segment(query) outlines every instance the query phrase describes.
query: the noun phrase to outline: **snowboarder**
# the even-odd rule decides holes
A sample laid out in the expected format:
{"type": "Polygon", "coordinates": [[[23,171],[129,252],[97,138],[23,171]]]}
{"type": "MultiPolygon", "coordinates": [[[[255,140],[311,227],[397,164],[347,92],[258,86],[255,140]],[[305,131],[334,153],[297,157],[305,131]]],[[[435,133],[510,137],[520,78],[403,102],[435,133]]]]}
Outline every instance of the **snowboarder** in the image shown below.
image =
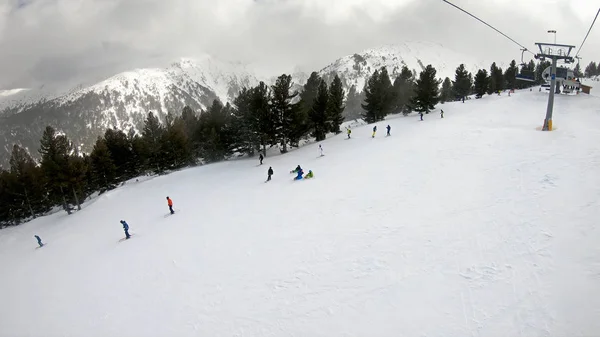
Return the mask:
{"type": "Polygon", "coordinates": [[[271,176],[273,175],[273,171],[272,167],[269,167],[268,171],[268,175],[267,182],[271,180],[271,176]]]}
{"type": "Polygon", "coordinates": [[[303,177],[304,173],[302,169],[301,169],[297,171],[297,177],[293,179],[296,180],[301,180],[303,177]]]}
{"type": "Polygon", "coordinates": [[[300,165],[299,165],[292,171],[289,172],[291,173],[296,173],[302,170],[300,165]]]}
{"type": "Polygon", "coordinates": [[[173,209],[173,202],[168,196],[166,197],[169,209],[172,215],[173,214],[175,213],[173,209]]]}
{"type": "Polygon", "coordinates": [[[319,146],[320,156],[324,156],[324,152],[321,144],[319,144],[319,146]]]}
{"type": "Polygon", "coordinates": [[[347,128],[347,134],[349,140],[351,137],[351,129],[349,128],[347,128]]]}
{"type": "Polygon", "coordinates": [[[313,178],[314,176],[313,172],[311,171],[313,170],[309,170],[309,171],[305,177],[303,178],[306,179],[313,178]]]}
{"type": "Polygon", "coordinates": [[[374,138],[376,134],[377,128],[377,126],[374,126],[373,129],[372,138],[374,138]]]}
{"type": "Polygon", "coordinates": [[[444,118],[444,112],[442,108],[440,114],[441,112],[441,118],[444,118]]]}
{"type": "Polygon", "coordinates": [[[423,113],[421,112],[419,112],[421,122],[422,120],[423,122],[423,113]]]}
{"type": "Polygon", "coordinates": [[[259,155],[260,166],[261,165],[263,164],[263,161],[264,157],[262,153],[259,155]]]}
{"type": "Polygon", "coordinates": [[[34,235],[34,236],[37,240],[39,247],[43,247],[44,243],[43,245],[41,238],[37,235],[34,235]]]}
{"type": "Polygon", "coordinates": [[[129,229],[129,225],[123,220],[120,221],[120,222],[123,226],[124,231],[126,236],[126,239],[129,239],[130,237],[130,235],[128,231],[129,229]]]}
{"type": "Polygon", "coordinates": [[[386,128],[387,130],[387,136],[388,136],[392,135],[390,134],[391,130],[391,126],[389,125],[388,124],[386,128]]]}
{"type": "Polygon", "coordinates": [[[463,95],[462,99],[462,103],[466,102],[465,101],[465,97],[463,95]]]}

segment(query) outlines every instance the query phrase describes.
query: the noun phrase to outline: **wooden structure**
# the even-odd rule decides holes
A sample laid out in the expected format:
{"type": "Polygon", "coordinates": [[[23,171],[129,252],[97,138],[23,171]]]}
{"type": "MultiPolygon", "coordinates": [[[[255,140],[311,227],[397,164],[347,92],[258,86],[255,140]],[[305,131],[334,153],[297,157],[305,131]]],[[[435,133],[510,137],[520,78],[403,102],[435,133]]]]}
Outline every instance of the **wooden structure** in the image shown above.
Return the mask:
{"type": "Polygon", "coordinates": [[[586,94],[590,94],[591,89],[592,87],[587,85],[581,84],[580,85],[581,91],[586,94]]]}

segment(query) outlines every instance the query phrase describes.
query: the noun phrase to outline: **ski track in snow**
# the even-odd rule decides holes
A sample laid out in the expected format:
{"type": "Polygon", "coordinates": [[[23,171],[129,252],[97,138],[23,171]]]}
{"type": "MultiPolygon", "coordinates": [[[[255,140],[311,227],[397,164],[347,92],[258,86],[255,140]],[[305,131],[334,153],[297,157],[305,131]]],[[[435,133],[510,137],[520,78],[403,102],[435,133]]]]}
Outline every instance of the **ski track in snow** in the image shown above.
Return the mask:
{"type": "Polygon", "coordinates": [[[547,94],[521,90],[510,97],[504,95],[443,105],[445,119],[436,110],[419,123],[418,116],[394,116],[377,126],[392,125],[392,137],[381,132],[372,140],[370,125],[355,128],[348,142],[344,133],[322,142],[326,157],[316,159],[317,145],[313,143],[284,155],[266,156],[264,165],[257,166],[257,159],[238,160],[190,169],[126,185],[102,195],[71,217],[58,213],[0,232],[0,336],[469,336],[591,336],[600,331],[600,248],[596,222],[599,217],[600,167],[598,98],[585,96],[557,96],[554,119],[557,131],[536,132],[544,117],[547,94]],[[314,180],[294,182],[289,171],[299,164],[315,172],[314,180]],[[126,219],[134,236],[125,242],[115,242],[124,236],[120,220],[126,219]],[[176,215],[167,217],[166,194],[175,201],[176,215]],[[36,250],[35,233],[51,245],[36,250]],[[275,170],[273,181],[263,184],[269,165],[275,170]]]}

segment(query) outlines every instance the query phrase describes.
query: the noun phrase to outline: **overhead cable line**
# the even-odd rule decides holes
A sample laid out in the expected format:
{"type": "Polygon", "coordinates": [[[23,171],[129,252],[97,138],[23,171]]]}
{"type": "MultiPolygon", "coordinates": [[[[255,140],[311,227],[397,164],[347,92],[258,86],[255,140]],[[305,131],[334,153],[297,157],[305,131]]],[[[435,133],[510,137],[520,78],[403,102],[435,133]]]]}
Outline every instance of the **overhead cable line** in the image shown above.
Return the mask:
{"type": "Polygon", "coordinates": [[[446,0],[441,0],[444,2],[452,6],[470,16],[477,20],[486,25],[519,46],[527,51],[532,54],[535,55],[534,53],[530,51],[525,47],[513,39],[497,29],[481,19],[465,10],[454,4],[446,0]]]}
{"type": "Polygon", "coordinates": [[[575,57],[576,59],[578,55],[587,39],[587,38],[593,27],[600,13],[600,7],[588,31],[581,45],[580,46],[576,55],[575,57]]]}

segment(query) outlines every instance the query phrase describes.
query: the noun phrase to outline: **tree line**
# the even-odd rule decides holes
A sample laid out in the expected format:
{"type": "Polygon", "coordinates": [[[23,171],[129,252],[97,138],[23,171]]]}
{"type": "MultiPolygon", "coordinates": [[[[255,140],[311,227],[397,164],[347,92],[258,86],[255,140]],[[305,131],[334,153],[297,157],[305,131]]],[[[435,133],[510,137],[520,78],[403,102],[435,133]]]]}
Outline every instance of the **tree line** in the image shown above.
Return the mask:
{"type": "Polygon", "coordinates": [[[574,74],[576,77],[580,77],[584,76],[587,77],[600,76],[600,62],[598,63],[597,63],[593,61],[587,65],[583,74],[581,73],[581,69],[579,64],[578,62],[574,69],[574,74]]]}
{"type": "MultiPolygon", "coordinates": [[[[380,121],[390,114],[418,112],[429,113],[437,103],[459,100],[471,94],[491,94],[506,89],[522,88],[536,83],[516,81],[514,76],[519,72],[514,59],[505,71],[492,63],[489,73],[482,68],[473,76],[462,63],[456,69],[454,78],[437,79],[437,70],[431,65],[425,66],[419,74],[404,65],[393,79],[385,67],[375,70],[367,80],[361,93],[353,85],[346,94],[341,78],[336,75],[328,82],[316,72],[312,73],[300,91],[296,91],[290,75],[281,75],[271,87],[263,82],[254,87],[243,88],[231,103],[224,104],[217,99],[204,111],[195,111],[186,106],[180,113],[169,112],[162,121],[153,112],[149,112],[141,130],[130,129],[128,133],[115,129],[109,129],[97,139],[90,154],[85,153],[64,135],[50,126],[46,128],[40,141],[39,161],[35,160],[27,150],[18,145],[13,146],[9,169],[0,170],[0,226],[14,225],[46,213],[57,206],[70,213],[75,209],[81,209],[81,203],[93,194],[113,189],[128,180],[146,174],[159,174],[204,162],[213,162],[239,155],[254,155],[261,152],[265,155],[268,148],[277,147],[284,154],[292,147],[298,147],[302,139],[324,140],[329,133],[340,134],[345,108],[362,111],[361,115],[346,115],[353,118],[363,117],[368,123],[380,121]]],[[[537,84],[542,83],[541,74],[550,62],[531,62],[520,67],[520,72],[536,72],[537,84]]]]}
{"type": "Polygon", "coordinates": [[[128,133],[115,129],[109,129],[97,139],[90,154],[85,153],[65,135],[50,126],[46,127],[40,140],[39,161],[35,160],[27,150],[15,144],[12,150],[9,168],[0,170],[0,226],[17,225],[24,220],[31,219],[46,213],[56,207],[61,207],[70,214],[75,209],[81,209],[82,202],[96,192],[102,193],[118,186],[127,180],[146,174],[160,174],[173,170],[203,162],[213,162],[237,155],[253,155],[258,152],[266,154],[267,148],[277,146],[283,154],[291,147],[298,146],[302,138],[312,137],[322,141],[328,133],[341,133],[340,126],[343,120],[345,90],[339,77],[335,76],[329,85],[314,71],[300,94],[293,89],[292,76],[284,74],[278,77],[274,85],[268,86],[262,81],[255,87],[242,89],[232,103],[223,104],[217,99],[204,111],[194,111],[187,106],[178,114],[169,112],[162,121],[152,111],[147,114],[142,131],[137,132],[131,128],[128,133]]]}

